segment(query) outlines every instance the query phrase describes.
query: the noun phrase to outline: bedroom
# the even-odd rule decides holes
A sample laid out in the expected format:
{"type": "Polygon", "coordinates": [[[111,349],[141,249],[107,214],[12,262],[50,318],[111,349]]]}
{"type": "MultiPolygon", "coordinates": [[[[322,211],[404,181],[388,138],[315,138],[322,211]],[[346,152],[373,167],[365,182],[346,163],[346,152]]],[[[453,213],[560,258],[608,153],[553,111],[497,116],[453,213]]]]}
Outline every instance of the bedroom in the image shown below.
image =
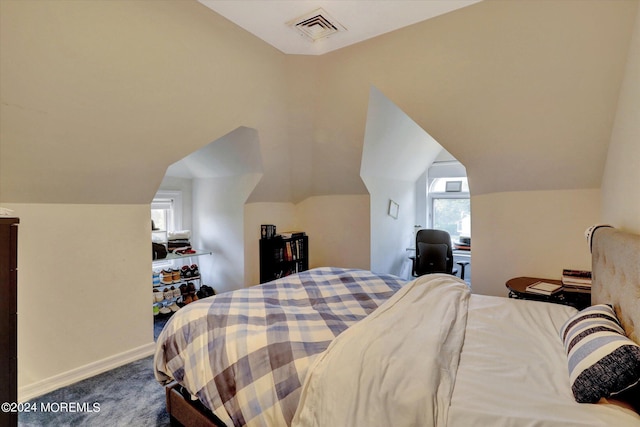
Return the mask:
{"type": "Polygon", "coordinates": [[[314,237],[314,264],[370,266],[370,199],[358,174],[370,86],[375,86],[466,165],[471,182],[474,225],[474,291],[505,295],[504,280],[517,275],[555,276],[565,265],[588,265],[581,231],[594,222],[609,222],[629,231],[639,233],[638,100],[639,25],[636,1],[600,2],[484,2],[320,58],[286,56],[194,2],[26,2],[0,1],[2,38],[0,206],[13,209],[21,219],[19,312],[19,385],[22,396],[33,395],[151,353],[153,346],[147,282],[149,278],[148,240],[149,204],[169,164],[241,126],[258,130],[265,173],[244,206],[244,285],[256,283],[256,234],[260,223],[273,222],[284,228],[301,227],[314,237]],[[334,243],[346,241],[357,247],[336,251],[334,243]]]}

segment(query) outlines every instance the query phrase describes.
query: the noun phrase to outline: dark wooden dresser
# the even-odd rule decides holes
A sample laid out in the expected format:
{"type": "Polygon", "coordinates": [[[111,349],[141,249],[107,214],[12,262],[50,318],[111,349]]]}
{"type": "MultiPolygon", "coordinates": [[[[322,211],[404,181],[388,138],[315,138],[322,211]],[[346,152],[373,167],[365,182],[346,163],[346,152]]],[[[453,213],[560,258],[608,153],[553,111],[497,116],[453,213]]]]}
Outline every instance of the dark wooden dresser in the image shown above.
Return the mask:
{"type": "MultiPolygon", "coordinates": [[[[19,218],[0,217],[0,368],[0,402],[17,403],[17,251],[19,218]]],[[[0,426],[17,426],[17,412],[8,412],[0,411],[0,426]]]]}

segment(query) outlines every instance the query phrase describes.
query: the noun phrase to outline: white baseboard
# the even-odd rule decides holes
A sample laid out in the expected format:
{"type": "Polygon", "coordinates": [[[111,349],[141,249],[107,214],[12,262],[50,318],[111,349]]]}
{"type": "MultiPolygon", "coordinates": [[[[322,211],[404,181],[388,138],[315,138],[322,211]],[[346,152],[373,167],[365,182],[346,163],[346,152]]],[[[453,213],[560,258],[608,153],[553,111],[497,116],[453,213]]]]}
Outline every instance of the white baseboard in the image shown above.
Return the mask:
{"type": "Polygon", "coordinates": [[[154,354],[155,350],[155,342],[147,344],[107,358],[91,363],[54,376],[19,388],[18,391],[18,402],[24,402],[47,393],[99,374],[154,354]]]}

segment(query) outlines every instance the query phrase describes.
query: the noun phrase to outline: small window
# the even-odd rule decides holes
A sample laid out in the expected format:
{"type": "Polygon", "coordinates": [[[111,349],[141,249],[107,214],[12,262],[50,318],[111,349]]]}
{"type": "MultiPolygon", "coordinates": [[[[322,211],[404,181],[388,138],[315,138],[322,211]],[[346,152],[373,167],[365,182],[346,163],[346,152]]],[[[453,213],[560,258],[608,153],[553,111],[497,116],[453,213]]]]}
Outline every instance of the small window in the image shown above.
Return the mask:
{"type": "Polygon", "coordinates": [[[449,177],[445,178],[435,178],[429,187],[429,193],[441,193],[452,192],[452,191],[464,193],[469,193],[469,189],[468,182],[466,177],[449,177]]]}
{"type": "Polygon", "coordinates": [[[432,228],[444,230],[450,234],[453,242],[460,241],[460,237],[471,237],[471,218],[470,201],[468,181],[466,177],[447,177],[445,178],[437,178],[432,181],[429,187],[428,197],[429,201],[429,221],[432,228]]]}
{"type": "MultiPolygon", "coordinates": [[[[152,241],[158,243],[167,243],[167,232],[182,230],[182,193],[179,191],[158,191],[151,204],[152,236],[152,241]]],[[[154,264],[154,268],[158,269],[172,266],[171,261],[157,260],[154,264]]]]}
{"type": "Polygon", "coordinates": [[[172,199],[155,198],[151,205],[151,218],[153,222],[152,224],[154,233],[164,233],[175,230],[174,211],[174,200],[172,199]]]}
{"type": "Polygon", "coordinates": [[[153,241],[166,241],[167,232],[182,230],[182,193],[179,191],[158,191],[151,204],[151,215],[153,231],[153,241]]]}

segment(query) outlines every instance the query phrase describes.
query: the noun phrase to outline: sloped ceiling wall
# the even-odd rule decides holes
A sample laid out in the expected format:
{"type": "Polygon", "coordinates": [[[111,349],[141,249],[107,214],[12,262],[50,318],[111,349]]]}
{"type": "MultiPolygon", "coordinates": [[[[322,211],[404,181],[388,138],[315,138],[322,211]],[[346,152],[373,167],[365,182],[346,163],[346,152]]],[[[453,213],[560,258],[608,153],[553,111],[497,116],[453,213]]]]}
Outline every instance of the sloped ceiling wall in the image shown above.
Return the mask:
{"type": "Polygon", "coordinates": [[[197,178],[213,178],[235,176],[246,174],[261,174],[263,171],[260,153],[260,145],[259,136],[257,130],[241,127],[235,130],[187,156],[175,163],[169,166],[166,172],[166,176],[190,179],[197,178]]]}
{"type": "MultiPolygon", "coordinates": [[[[323,97],[316,120],[316,134],[329,134],[340,149],[354,148],[362,138],[368,83],[376,87],[466,166],[473,195],[509,191],[599,188],[637,5],[636,1],[605,2],[541,1],[486,1],[324,56],[323,61],[323,97]]],[[[341,170],[343,179],[356,180],[346,167],[341,170]]]]}
{"type": "Polygon", "coordinates": [[[146,203],[150,201],[168,165],[242,125],[258,130],[265,174],[248,201],[298,201],[314,194],[367,194],[359,175],[370,87],[374,85],[466,166],[474,194],[541,189],[598,188],[601,178],[632,27],[638,1],[517,1],[486,1],[320,57],[287,57],[196,2],[62,1],[51,2],[0,2],[0,82],[2,103],[0,113],[0,200],[22,203],[146,203]]]}
{"type": "Polygon", "coordinates": [[[413,183],[420,177],[436,158],[442,150],[442,146],[400,110],[379,91],[371,87],[364,143],[360,173],[366,184],[367,177],[376,177],[407,181],[413,183]]]}
{"type": "Polygon", "coordinates": [[[259,130],[264,148],[262,159],[268,174],[261,183],[263,197],[277,201],[290,199],[290,192],[285,124],[285,100],[284,55],[195,1],[27,1],[0,1],[0,93],[2,103],[0,113],[0,200],[23,203],[150,203],[169,165],[242,125],[259,130]]]}

